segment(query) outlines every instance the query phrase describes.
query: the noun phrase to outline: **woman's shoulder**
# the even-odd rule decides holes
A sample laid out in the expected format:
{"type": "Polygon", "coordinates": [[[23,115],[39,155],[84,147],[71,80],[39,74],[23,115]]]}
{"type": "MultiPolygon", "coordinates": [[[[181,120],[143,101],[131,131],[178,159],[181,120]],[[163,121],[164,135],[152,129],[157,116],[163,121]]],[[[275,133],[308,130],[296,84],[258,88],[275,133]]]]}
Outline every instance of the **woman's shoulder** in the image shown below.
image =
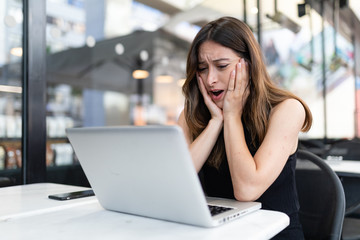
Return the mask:
{"type": "Polygon", "coordinates": [[[182,110],[178,118],[178,120],[177,125],[181,127],[182,128],[186,138],[188,142],[189,145],[192,140],[189,127],[186,122],[184,110],[182,110]]]}
{"type": "Polygon", "coordinates": [[[180,112],[180,113],[178,117],[178,122],[177,120],[178,125],[182,126],[185,125],[186,125],[186,123],[184,109],[180,112]]]}
{"type": "Polygon", "coordinates": [[[278,111],[289,111],[293,110],[295,111],[304,112],[305,114],[305,110],[304,107],[300,101],[296,99],[292,98],[287,98],[289,99],[286,99],[281,102],[274,107],[273,110],[278,111]]]}
{"type": "Polygon", "coordinates": [[[179,125],[184,131],[185,132],[187,133],[189,130],[189,128],[186,121],[185,114],[184,110],[183,109],[179,115],[177,123],[177,125],[179,125]]]}
{"type": "Polygon", "coordinates": [[[269,116],[273,116],[284,117],[288,119],[299,119],[302,124],[303,122],[306,114],[305,109],[301,102],[298,100],[293,98],[289,98],[276,105],[271,111],[271,115],[269,116]]]}

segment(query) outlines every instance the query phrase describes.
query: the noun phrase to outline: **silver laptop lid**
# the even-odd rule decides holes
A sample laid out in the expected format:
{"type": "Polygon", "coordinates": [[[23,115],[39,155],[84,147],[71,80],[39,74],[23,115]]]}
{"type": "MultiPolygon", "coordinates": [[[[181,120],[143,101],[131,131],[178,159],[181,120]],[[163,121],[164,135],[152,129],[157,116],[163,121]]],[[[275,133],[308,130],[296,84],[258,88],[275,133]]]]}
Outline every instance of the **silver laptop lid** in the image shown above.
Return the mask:
{"type": "Polygon", "coordinates": [[[178,126],[146,126],[142,127],[124,126],[119,127],[75,128],[66,130],[70,141],[89,181],[101,205],[106,209],[138,215],[203,226],[209,226],[213,225],[212,221],[198,177],[193,165],[186,141],[181,130],[178,126]]]}

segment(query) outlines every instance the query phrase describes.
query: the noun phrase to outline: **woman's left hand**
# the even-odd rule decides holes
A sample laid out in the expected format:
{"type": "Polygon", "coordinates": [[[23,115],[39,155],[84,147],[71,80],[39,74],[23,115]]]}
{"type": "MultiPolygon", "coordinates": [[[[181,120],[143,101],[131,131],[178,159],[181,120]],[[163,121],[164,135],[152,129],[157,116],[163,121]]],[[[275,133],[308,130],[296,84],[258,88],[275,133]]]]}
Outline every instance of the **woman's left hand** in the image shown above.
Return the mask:
{"type": "Polygon", "coordinates": [[[250,91],[248,86],[249,82],[249,75],[248,64],[243,58],[236,64],[235,71],[234,69],[230,75],[230,78],[227,91],[225,97],[223,109],[223,114],[228,116],[228,114],[237,116],[242,114],[247,98],[249,95],[250,91]]]}

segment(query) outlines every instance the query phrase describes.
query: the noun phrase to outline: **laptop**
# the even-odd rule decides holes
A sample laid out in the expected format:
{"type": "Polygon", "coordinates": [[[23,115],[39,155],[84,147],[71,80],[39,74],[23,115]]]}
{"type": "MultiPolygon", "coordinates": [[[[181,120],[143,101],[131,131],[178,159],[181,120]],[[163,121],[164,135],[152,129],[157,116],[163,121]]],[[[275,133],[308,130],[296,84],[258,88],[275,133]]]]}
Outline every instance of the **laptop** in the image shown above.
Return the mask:
{"type": "Polygon", "coordinates": [[[214,227],[238,218],[261,208],[261,202],[241,202],[231,199],[226,199],[206,197],[192,162],[191,157],[182,129],[177,126],[121,126],[119,127],[101,127],[71,128],[66,130],[69,140],[72,145],[82,167],[95,194],[103,208],[124,213],[205,227],[214,227]]]}

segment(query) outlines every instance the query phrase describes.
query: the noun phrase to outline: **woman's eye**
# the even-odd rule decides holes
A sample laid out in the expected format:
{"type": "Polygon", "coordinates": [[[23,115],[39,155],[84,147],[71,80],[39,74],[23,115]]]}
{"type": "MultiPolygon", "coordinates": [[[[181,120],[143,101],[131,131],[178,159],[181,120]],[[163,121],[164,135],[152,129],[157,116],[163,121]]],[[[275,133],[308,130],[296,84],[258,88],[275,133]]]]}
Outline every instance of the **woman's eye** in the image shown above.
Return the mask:
{"type": "Polygon", "coordinates": [[[198,67],[198,72],[202,72],[207,69],[204,67],[198,67]]]}
{"type": "Polygon", "coordinates": [[[219,69],[223,69],[227,67],[229,64],[224,64],[226,65],[219,65],[218,67],[219,69]]]}

